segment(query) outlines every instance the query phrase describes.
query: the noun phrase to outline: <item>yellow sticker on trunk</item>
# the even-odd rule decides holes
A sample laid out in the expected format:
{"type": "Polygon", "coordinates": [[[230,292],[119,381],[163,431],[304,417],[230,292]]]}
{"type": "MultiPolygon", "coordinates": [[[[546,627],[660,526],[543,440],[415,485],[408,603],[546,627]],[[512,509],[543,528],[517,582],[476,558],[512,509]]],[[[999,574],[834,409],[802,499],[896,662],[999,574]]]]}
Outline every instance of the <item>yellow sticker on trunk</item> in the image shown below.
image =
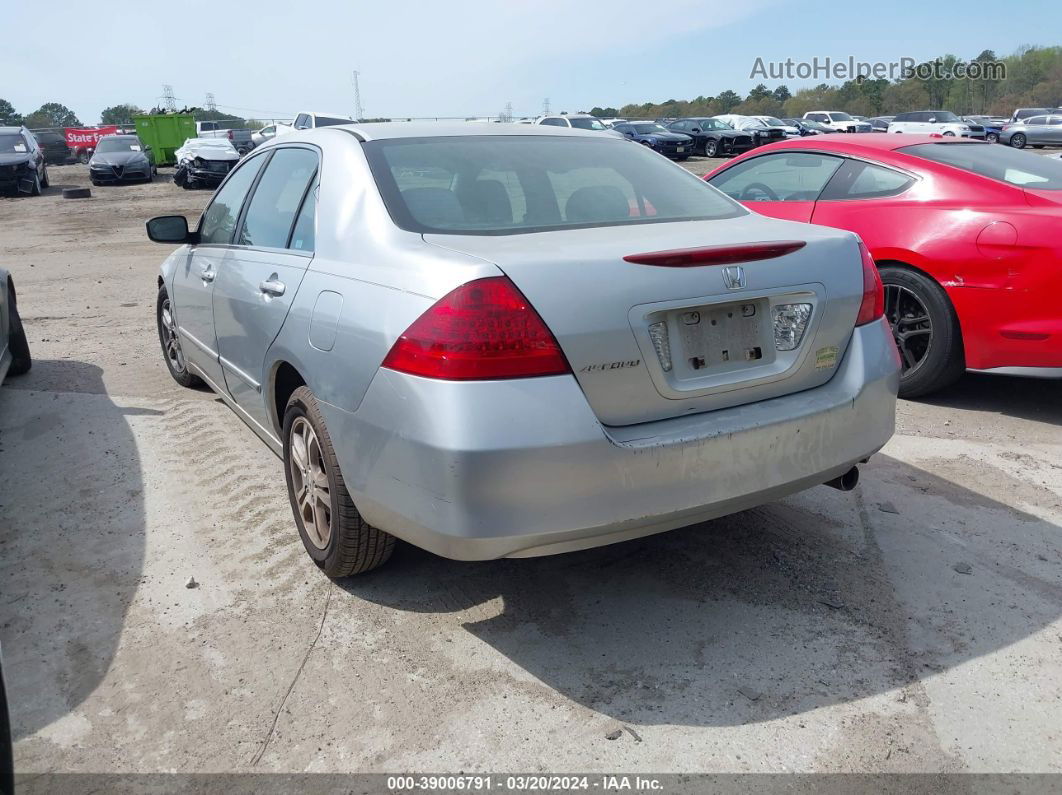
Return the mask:
{"type": "Polygon", "coordinates": [[[839,349],[837,346],[830,346],[821,348],[816,351],[816,360],[815,365],[817,369],[822,369],[831,368],[836,366],[837,356],[839,349]]]}

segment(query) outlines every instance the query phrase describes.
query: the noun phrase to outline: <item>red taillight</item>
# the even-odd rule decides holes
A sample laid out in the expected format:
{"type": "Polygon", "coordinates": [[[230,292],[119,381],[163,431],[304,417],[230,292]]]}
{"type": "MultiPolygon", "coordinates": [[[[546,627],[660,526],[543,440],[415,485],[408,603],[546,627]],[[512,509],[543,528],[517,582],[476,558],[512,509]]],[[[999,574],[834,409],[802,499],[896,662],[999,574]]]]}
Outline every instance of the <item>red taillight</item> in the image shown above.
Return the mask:
{"type": "Polygon", "coordinates": [[[869,251],[861,240],[859,245],[862,261],[863,291],[862,300],[856,320],[855,325],[864,325],[880,318],[884,315],[884,298],[883,285],[876,265],[869,251]]]}
{"type": "Polygon", "coordinates": [[[774,241],[745,244],[713,246],[683,249],[678,249],[627,255],[623,259],[631,263],[665,267],[689,267],[693,266],[731,264],[775,258],[788,254],[805,246],[805,241],[790,240],[788,241],[774,241]]]}
{"type": "Polygon", "coordinates": [[[398,338],[381,366],[413,375],[449,380],[506,379],[565,374],[570,372],[570,368],[553,335],[542,319],[507,276],[479,279],[456,288],[437,302],[422,315],[398,338]]]}

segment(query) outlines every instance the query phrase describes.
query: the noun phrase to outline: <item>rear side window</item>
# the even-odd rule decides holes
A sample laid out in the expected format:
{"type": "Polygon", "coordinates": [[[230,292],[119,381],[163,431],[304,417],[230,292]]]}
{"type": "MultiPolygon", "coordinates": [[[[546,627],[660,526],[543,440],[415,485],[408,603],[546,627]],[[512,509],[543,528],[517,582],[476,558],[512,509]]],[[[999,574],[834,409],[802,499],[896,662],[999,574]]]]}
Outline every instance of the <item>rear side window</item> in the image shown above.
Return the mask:
{"type": "Polygon", "coordinates": [[[293,230],[288,248],[299,251],[312,252],[315,246],[316,189],[312,188],[306,194],[293,230]]]}
{"type": "Polygon", "coordinates": [[[1047,125],[1048,116],[1036,116],[1034,117],[1030,117],[1025,120],[1025,125],[1047,125]]]}
{"type": "Polygon", "coordinates": [[[199,243],[204,244],[230,244],[243,201],[263,163],[267,158],[262,155],[244,161],[225,181],[202,216],[199,228],[199,243]]]}
{"type": "Polygon", "coordinates": [[[989,144],[957,142],[922,144],[900,148],[899,152],[957,168],[975,174],[1022,188],[1055,191],[1062,191],[1062,160],[1042,156],[1010,147],[989,144]]]}
{"type": "Polygon", "coordinates": [[[814,201],[843,162],[840,157],[807,153],[794,153],[790,152],[761,156],[740,163],[724,171],[712,178],[711,184],[738,201],[814,201]]]}
{"type": "Polygon", "coordinates": [[[557,118],[547,118],[542,120],[541,125],[552,126],[566,127],[568,126],[564,119],[557,118]]]}
{"type": "Polygon", "coordinates": [[[396,225],[409,231],[460,234],[513,234],[574,227],[728,218],[744,215],[746,211],[691,174],[679,169],[648,149],[605,136],[592,138],[504,135],[395,139],[368,142],[363,146],[379,190],[396,225]]]}
{"type": "Polygon", "coordinates": [[[285,148],[276,151],[266,168],[253,194],[237,239],[237,245],[271,248],[286,248],[295,219],[309,185],[317,169],[317,155],[313,150],[298,148],[285,148]]]}
{"type": "Polygon", "coordinates": [[[350,124],[354,123],[349,119],[336,117],[318,116],[316,118],[316,127],[322,127],[350,124]]]}
{"type": "Polygon", "coordinates": [[[915,182],[914,178],[890,168],[849,159],[830,181],[820,198],[824,200],[846,200],[884,198],[897,195],[904,192],[915,182]]]}

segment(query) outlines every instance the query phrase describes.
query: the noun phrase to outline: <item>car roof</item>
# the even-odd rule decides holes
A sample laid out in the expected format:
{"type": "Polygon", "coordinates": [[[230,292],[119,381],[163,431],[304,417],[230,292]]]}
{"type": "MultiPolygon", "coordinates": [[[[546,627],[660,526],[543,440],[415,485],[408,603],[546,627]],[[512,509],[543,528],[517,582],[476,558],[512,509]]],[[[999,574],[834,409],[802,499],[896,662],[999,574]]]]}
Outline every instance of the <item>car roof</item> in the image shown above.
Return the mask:
{"type": "Polygon", "coordinates": [[[15,134],[20,133],[23,129],[23,127],[17,126],[0,126],[0,133],[7,134],[15,134]]]}
{"type": "MultiPolygon", "coordinates": [[[[553,127],[534,124],[477,124],[465,121],[453,122],[433,122],[400,121],[396,122],[376,122],[357,124],[335,124],[312,131],[319,134],[337,130],[355,134],[367,141],[377,141],[401,138],[453,138],[486,135],[542,135],[592,138],[597,141],[609,138],[589,129],[579,129],[575,127],[553,127]]],[[[302,135],[286,135],[280,140],[287,141],[299,139],[302,135]]],[[[310,131],[305,131],[308,139],[310,131]]]]}
{"type": "Polygon", "coordinates": [[[884,133],[864,133],[859,135],[821,136],[798,138],[777,142],[752,150],[756,153],[764,153],[772,150],[789,149],[835,150],[839,152],[853,154],[892,151],[919,144],[932,143],[964,146],[993,145],[982,141],[954,140],[934,135],[905,134],[901,136],[884,133]]]}

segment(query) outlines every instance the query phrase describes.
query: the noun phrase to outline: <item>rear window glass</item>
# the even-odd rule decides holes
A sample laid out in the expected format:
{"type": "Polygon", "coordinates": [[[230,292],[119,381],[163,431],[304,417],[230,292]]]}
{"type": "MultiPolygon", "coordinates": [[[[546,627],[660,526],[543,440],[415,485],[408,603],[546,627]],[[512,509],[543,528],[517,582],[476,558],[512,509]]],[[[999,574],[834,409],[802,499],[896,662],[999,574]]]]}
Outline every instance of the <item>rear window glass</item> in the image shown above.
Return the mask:
{"type": "Polygon", "coordinates": [[[1062,160],[1046,157],[1005,146],[973,143],[933,143],[903,147],[897,151],[943,164],[998,181],[1024,188],[1055,191],[1062,190],[1062,160]]]}
{"type": "Polygon", "coordinates": [[[353,123],[350,119],[321,116],[316,116],[316,126],[318,127],[333,126],[351,124],[353,123]]]}
{"type": "Polygon", "coordinates": [[[514,135],[397,139],[369,142],[363,146],[382,195],[395,224],[410,231],[458,234],[514,234],[564,228],[738,217],[748,212],[694,176],[648,149],[605,137],[598,139],[514,135]]]}

